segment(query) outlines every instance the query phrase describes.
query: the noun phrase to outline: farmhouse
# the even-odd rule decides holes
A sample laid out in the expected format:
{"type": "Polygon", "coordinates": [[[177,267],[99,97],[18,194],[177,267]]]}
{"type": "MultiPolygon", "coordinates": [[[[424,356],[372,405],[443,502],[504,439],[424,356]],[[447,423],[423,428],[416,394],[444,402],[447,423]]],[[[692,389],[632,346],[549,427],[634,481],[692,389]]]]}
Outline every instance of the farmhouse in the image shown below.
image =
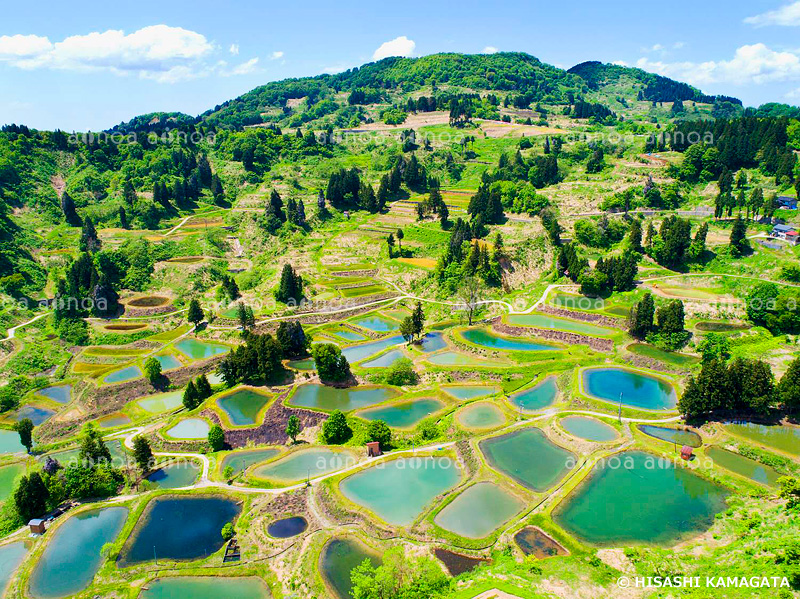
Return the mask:
{"type": "Polygon", "coordinates": [[[774,226],[770,234],[772,237],[785,240],[793,244],[797,244],[798,240],[798,233],[791,225],[779,224],[774,226]]]}
{"type": "Polygon", "coordinates": [[[780,196],[775,199],[781,209],[793,210],[797,209],[797,198],[786,196],[780,196]]]}

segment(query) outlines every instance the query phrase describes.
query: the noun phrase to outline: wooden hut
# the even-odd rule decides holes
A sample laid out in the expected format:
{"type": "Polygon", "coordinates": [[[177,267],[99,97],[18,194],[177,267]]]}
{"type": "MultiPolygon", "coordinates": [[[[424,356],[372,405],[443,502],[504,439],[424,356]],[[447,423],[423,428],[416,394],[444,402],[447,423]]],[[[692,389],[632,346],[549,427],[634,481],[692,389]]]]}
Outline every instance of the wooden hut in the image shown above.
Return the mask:
{"type": "Polygon", "coordinates": [[[28,524],[31,532],[37,534],[44,534],[46,529],[45,525],[45,521],[42,519],[31,519],[28,524]]]}
{"type": "Polygon", "coordinates": [[[372,442],[366,442],[367,452],[367,457],[376,457],[382,455],[380,444],[377,440],[372,442]]]}
{"type": "Polygon", "coordinates": [[[693,452],[693,448],[687,445],[683,445],[681,449],[681,458],[687,461],[691,460],[694,457],[693,452]]]}

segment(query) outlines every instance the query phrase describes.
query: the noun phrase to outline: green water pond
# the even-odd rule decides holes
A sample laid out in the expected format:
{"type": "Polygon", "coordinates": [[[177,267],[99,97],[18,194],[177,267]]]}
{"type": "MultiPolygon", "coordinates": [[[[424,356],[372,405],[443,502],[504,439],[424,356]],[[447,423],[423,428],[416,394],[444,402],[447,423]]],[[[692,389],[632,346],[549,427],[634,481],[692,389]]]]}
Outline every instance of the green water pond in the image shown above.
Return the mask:
{"type": "Polygon", "coordinates": [[[764,445],[778,449],[795,456],[800,456],[800,427],[784,425],[767,425],[752,423],[727,423],[726,429],[737,435],[764,445]]]}
{"type": "Polygon", "coordinates": [[[461,473],[455,462],[451,458],[413,457],[397,459],[371,467],[350,476],[340,482],[339,488],[343,495],[355,503],[372,511],[379,517],[390,524],[398,526],[407,526],[414,521],[434,498],[457,485],[461,477],[461,473]]]}
{"type": "Polygon", "coordinates": [[[5,592],[11,579],[15,572],[21,564],[30,549],[25,541],[18,541],[0,546],[0,593],[5,597],[5,592]]]}
{"type": "Polygon", "coordinates": [[[228,454],[222,459],[221,468],[222,473],[229,465],[233,470],[235,475],[245,470],[250,466],[257,463],[266,461],[274,457],[279,453],[279,449],[256,449],[254,450],[237,451],[228,454]]]}
{"type": "Polygon", "coordinates": [[[367,368],[387,367],[404,358],[405,354],[400,350],[391,350],[373,359],[362,363],[360,367],[367,368]]]}
{"type": "Polygon", "coordinates": [[[727,490],[668,460],[640,451],[627,451],[597,463],[589,475],[554,512],[554,518],[559,525],[587,542],[598,545],[612,545],[645,544],[658,545],[671,544],[683,538],[706,530],[712,525],[715,515],[726,508],[727,490]]]}
{"type": "Polygon", "coordinates": [[[777,480],[783,475],[770,467],[744,456],[719,447],[711,447],[706,448],[706,455],[711,458],[716,465],[764,485],[775,487],[777,486],[777,480]]]}
{"type": "Polygon", "coordinates": [[[479,446],[491,467],[507,475],[522,485],[535,491],[543,491],[555,485],[575,464],[575,456],[570,452],[551,442],[541,430],[536,428],[525,428],[481,441],[479,446]],[[530,459],[533,455],[537,459],[530,459]]]}
{"type": "Polygon", "coordinates": [[[646,435],[671,443],[683,446],[687,445],[694,448],[702,447],[702,439],[699,434],[693,431],[678,429],[670,427],[649,425],[643,425],[641,424],[636,427],[646,435]]]}
{"type": "Polygon", "coordinates": [[[487,402],[477,402],[464,407],[457,413],[456,418],[459,424],[468,429],[473,429],[477,430],[494,428],[506,423],[506,418],[502,411],[494,404],[487,402]]]}
{"type": "Polygon", "coordinates": [[[15,430],[0,429],[0,453],[17,453],[27,451],[20,441],[19,435],[15,430]]]}
{"type": "Polygon", "coordinates": [[[210,427],[209,423],[205,420],[200,418],[187,418],[179,422],[168,430],[166,434],[171,437],[177,439],[203,439],[207,438],[210,427]]]}
{"type": "Polygon", "coordinates": [[[151,413],[162,413],[168,411],[174,410],[182,406],[183,390],[178,390],[170,392],[153,395],[137,400],[137,404],[145,411],[151,413]]]}
{"type": "Polygon", "coordinates": [[[327,448],[314,448],[312,449],[303,449],[292,453],[287,456],[254,468],[251,472],[252,476],[259,479],[273,480],[288,483],[304,480],[308,477],[312,478],[326,474],[353,464],[354,459],[351,453],[334,451],[327,448]]]}
{"type": "Polygon", "coordinates": [[[264,581],[259,578],[253,577],[184,576],[160,578],[148,583],[139,596],[139,599],[267,599],[272,596],[264,581]]]}
{"type": "Polygon", "coordinates": [[[271,396],[248,388],[240,388],[217,399],[217,405],[228,417],[231,423],[236,426],[243,426],[256,424],[257,417],[261,411],[271,398],[271,396]]]}
{"type": "Polygon", "coordinates": [[[16,463],[4,467],[0,467],[0,502],[5,501],[11,494],[14,489],[16,480],[25,472],[26,468],[24,463],[16,463]]]}
{"type": "Polygon", "coordinates": [[[218,355],[226,353],[231,350],[228,346],[204,342],[198,340],[193,338],[184,338],[175,344],[175,348],[188,357],[196,360],[209,358],[218,355]]]}
{"type": "Polygon", "coordinates": [[[147,480],[153,483],[163,489],[170,489],[188,487],[194,483],[200,473],[200,467],[193,461],[177,461],[161,467],[148,476],[147,480]]]}
{"type": "Polygon", "coordinates": [[[328,541],[321,552],[319,568],[323,578],[338,599],[349,599],[353,598],[350,572],[367,558],[375,568],[379,565],[381,561],[378,554],[368,548],[360,541],[347,537],[328,541]]]}
{"type": "Polygon", "coordinates": [[[375,408],[362,411],[357,414],[360,417],[370,421],[381,420],[391,427],[400,428],[408,428],[416,425],[419,421],[436,412],[444,407],[444,403],[439,400],[431,398],[422,398],[387,406],[375,408]]]}
{"type": "Polygon", "coordinates": [[[288,403],[293,406],[324,410],[329,411],[340,410],[344,412],[374,405],[395,397],[400,394],[396,391],[386,387],[364,387],[338,388],[314,383],[299,386],[290,398],[288,403]]]}
{"type": "Polygon", "coordinates": [[[496,484],[489,482],[480,482],[468,488],[440,511],[433,521],[442,528],[461,536],[476,539],[486,537],[520,511],[524,507],[525,503],[496,484]]]}
{"type": "Polygon", "coordinates": [[[548,407],[554,403],[558,393],[558,388],[555,376],[549,376],[531,388],[516,393],[510,396],[510,402],[517,408],[523,411],[530,412],[536,411],[548,407]]]}
{"type": "Polygon", "coordinates": [[[596,442],[607,442],[617,439],[619,435],[614,428],[603,422],[594,418],[582,416],[569,416],[560,420],[560,425],[569,433],[577,437],[596,442]]]}

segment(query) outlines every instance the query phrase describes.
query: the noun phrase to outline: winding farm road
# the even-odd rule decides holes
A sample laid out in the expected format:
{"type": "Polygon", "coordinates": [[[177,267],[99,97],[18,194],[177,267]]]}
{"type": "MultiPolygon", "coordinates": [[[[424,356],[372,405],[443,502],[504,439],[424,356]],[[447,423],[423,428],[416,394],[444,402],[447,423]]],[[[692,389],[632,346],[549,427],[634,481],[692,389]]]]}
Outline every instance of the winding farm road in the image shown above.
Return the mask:
{"type": "Polygon", "coordinates": [[[16,332],[17,330],[22,328],[50,314],[52,312],[48,311],[37,316],[25,322],[10,328],[6,331],[8,332],[7,337],[3,341],[11,340],[11,339],[15,338],[16,332]]]}

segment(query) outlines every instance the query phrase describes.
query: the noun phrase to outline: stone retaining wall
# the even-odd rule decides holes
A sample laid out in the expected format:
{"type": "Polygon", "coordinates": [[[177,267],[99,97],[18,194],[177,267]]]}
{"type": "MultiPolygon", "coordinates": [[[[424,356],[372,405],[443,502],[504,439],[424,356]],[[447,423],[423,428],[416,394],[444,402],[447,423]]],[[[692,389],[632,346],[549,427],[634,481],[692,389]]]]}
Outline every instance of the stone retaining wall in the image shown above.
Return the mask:
{"type": "Polygon", "coordinates": [[[615,318],[600,314],[578,312],[546,305],[543,305],[538,308],[540,312],[552,315],[596,324],[613,328],[618,328],[624,323],[624,319],[620,318],[615,318]]]}

